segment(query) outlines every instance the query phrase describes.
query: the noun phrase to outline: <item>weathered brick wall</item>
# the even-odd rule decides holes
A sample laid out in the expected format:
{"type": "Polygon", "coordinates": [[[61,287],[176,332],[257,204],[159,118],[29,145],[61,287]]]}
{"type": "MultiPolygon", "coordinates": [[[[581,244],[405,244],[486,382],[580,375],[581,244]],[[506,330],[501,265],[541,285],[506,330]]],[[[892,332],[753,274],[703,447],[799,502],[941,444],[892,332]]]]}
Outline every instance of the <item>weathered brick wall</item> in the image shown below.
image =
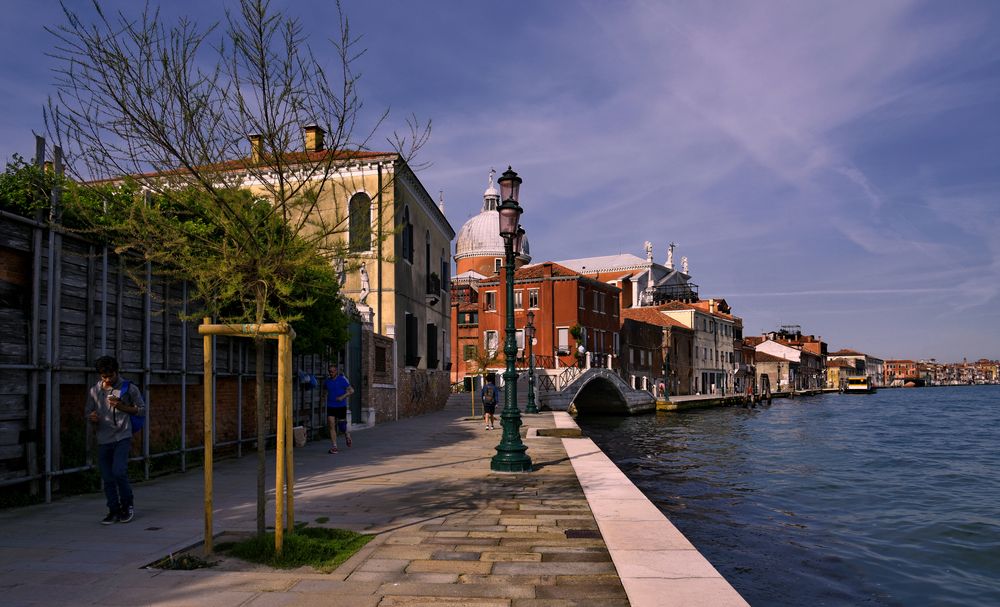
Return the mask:
{"type": "Polygon", "coordinates": [[[362,330],[363,400],[363,408],[374,411],[374,420],[376,424],[396,419],[396,389],[394,388],[393,339],[382,335],[374,334],[372,325],[365,325],[362,330]]]}
{"type": "MultiPolygon", "coordinates": [[[[232,442],[240,438],[251,439],[256,437],[255,380],[246,378],[242,382],[242,409],[239,405],[238,379],[229,377],[216,379],[215,444],[232,442]],[[238,422],[242,416],[242,429],[238,422]]],[[[182,409],[182,387],[178,384],[155,384],[150,386],[147,395],[150,404],[148,422],[152,452],[177,449],[181,447],[182,409]]],[[[187,387],[185,430],[185,445],[189,448],[203,445],[204,412],[203,403],[204,389],[199,377],[190,377],[187,387]]],[[[60,403],[62,432],[76,432],[81,426],[88,387],[77,385],[62,385],[60,392],[60,403]]],[[[265,415],[266,433],[276,432],[276,398],[274,383],[268,383],[265,387],[265,395],[269,403],[265,415]]],[[[141,441],[136,438],[134,449],[139,452],[141,441]]]]}
{"type": "Polygon", "coordinates": [[[450,380],[448,371],[436,370],[429,370],[408,368],[400,371],[397,386],[399,397],[399,418],[416,416],[443,409],[450,394],[450,380]]]}
{"type": "Polygon", "coordinates": [[[372,388],[369,406],[373,408],[375,413],[375,424],[382,423],[396,419],[396,402],[395,400],[396,390],[390,387],[388,388],[372,388]]]}

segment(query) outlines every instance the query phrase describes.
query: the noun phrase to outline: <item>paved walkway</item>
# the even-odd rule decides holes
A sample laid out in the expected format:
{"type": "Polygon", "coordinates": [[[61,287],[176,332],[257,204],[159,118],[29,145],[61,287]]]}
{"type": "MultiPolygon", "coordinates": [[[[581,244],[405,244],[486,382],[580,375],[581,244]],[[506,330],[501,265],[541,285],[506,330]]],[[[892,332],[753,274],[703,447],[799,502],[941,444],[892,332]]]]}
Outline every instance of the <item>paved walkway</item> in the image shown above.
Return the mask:
{"type": "MultiPolygon", "coordinates": [[[[550,413],[524,417],[531,436],[525,439],[536,470],[529,474],[490,473],[489,462],[501,434],[468,419],[468,401],[455,398],[443,412],[381,425],[354,435],[354,447],[329,456],[325,442],[314,442],[296,451],[296,519],[317,526],[341,527],[377,534],[377,538],[332,574],[248,568],[237,571],[216,568],[186,572],[143,569],[144,565],[202,539],[202,470],[135,484],[137,516],[133,523],[101,526],[103,495],[76,496],[49,504],[0,512],[0,603],[7,605],[141,605],[258,606],[315,605],[366,607],[441,605],[480,607],[543,607],[653,605],[746,605],[744,601],[588,439],[537,438],[533,429],[572,425],[566,414],[550,413]]],[[[250,530],[255,528],[255,457],[216,462],[216,532],[250,530]]]]}

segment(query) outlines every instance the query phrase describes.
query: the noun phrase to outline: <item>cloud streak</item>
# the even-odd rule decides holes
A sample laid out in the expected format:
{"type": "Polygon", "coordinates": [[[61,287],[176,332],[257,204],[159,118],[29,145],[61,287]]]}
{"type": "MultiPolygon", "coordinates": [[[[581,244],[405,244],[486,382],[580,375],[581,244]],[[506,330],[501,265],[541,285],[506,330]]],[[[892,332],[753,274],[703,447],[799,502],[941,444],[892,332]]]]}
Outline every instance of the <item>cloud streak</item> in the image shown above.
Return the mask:
{"type": "MultiPolygon", "coordinates": [[[[448,216],[456,228],[480,208],[488,170],[512,165],[522,176],[523,219],[537,261],[625,251],[641,255],[642,241],[653,241],[660,261],[670,240],[679,243],[677,256],[688,256],[700,290],[726,297],[749,326],[772,326],[794,314],[805,329],[881,352],[889,342],[915,357],[996,356],[1000,335],[993,310],[1000,301],[1000,182],[1000,130],[994,115],[1000,96],[1000,6],[974,0],[953,6],[914,0],[823,2],[801,1],[702,3],[646,1],[610,4],[596,1],[518,4],[520,19],[500,25],[487,3],[427,4],[398,2],[388,12],[382,4],[349,0],[346,5],[353,26],[366,37],[361,92],[369,106],[434,118],[435,130],[422,158],[434,164],[419,175],[429,192],[444,190],[448,216]],[[936,339],[912,335],[933,314],[936,339]],[[830,314],[835,302],[857,314],[830,314]],[[886,301],[897,301],[897,313],[885,313],[886,301]]],[[[4,73],[22,104],[50,81],[48,73],[4,73]]],[[[289,7],[305,16],[318,42],[329,7],[305,2],[289,7]]],[[[0,135],[24,129],[24,118],[0,129],[0,135]]],[[[52,16],[36,9],[38,31],[52,16]]],[[[12,151],[31,152],[30,135],[12,151]]],[[[4,45],[8,57],[24,53],[4,45]]]]}

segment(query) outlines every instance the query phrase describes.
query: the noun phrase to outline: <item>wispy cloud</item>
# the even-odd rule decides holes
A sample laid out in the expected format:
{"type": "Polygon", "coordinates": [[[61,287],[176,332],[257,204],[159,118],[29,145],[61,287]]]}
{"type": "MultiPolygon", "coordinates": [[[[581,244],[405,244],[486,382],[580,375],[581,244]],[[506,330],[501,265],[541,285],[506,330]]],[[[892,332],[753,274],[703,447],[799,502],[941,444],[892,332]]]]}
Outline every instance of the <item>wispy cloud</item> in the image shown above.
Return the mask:
{"type": "MultiPolygon", "coordinates": [[[[643,240],[651,240],[661,261],[668,241],[677,241],[703,291],[725,296],[750,325],[770,326],[789,315],[821,326],[824,335],[861,330],[869,340],[904,340],[915,349],[925,347],[909,330],[934,310],[942,333],[954,336],[950,349],[980,348],[983,356],[1000,341],[1000,326],[982,321],[1000,301],[1000,182],[1000,128],[994,115],[1000,98],[1000,6],[990,0],[945,4],[920,0],[728,2],[519,3],[520,20],[499,22],[489,3],[395,3],[389,12],[381,4],[352,0],[346,3],[354,28],[365,35],[361,90],[369,106],[434,118],[435,130],[422,158],[434,164],[419,175],[429,191],[444,190],[448,215],[456,228],[480,208],[488,170],[512,164],[523,176],[524,219],[536,261],[627,250],[640,255],[643,240]],[[871,311],[863,328],[821,311],[835,309],[871,311]],[[897,314],[886,314],[884,307],[906,301],[897,314]]],[[[9,69],[3,75],[22,103],[50,80],[47,72],[24,79],[9,69]]],[[[305,22],[317,41],[326,37],[322,23],[330,7],[304,2],[289,8],[315,17],[305,22]]],[[[9,45],[0,48],[10,58],[25,53],[9,45]]],[[[52,15],[38,13],[38,34],[52,15]]],[[[4,124],[1,136],[24,126],[4,124]]]]}

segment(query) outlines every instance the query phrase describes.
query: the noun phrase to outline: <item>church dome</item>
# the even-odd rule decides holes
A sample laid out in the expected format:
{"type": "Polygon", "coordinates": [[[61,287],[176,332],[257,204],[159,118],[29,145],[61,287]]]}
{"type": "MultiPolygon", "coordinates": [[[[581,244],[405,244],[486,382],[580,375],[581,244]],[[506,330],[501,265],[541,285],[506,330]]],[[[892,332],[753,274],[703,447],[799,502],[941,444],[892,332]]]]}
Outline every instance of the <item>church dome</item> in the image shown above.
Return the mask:
{"type": "MultiPolygon", "coordinates": [[[[477,257],[502,257],[504,253],[504,241],[499,232],[499,214],[496,209],[500,202],[498,192],[493,183],[495,171],[491,169],[488,187],[484,194],[484,200],[482,210],[479,214],[469,219],[461,228],[456,236],[455,260],[477,257]]],[[[517,256],[519,261],[526,263],[530,262],[530,248],[526,234],[521,240],[521,246],[517,256]]]]}

